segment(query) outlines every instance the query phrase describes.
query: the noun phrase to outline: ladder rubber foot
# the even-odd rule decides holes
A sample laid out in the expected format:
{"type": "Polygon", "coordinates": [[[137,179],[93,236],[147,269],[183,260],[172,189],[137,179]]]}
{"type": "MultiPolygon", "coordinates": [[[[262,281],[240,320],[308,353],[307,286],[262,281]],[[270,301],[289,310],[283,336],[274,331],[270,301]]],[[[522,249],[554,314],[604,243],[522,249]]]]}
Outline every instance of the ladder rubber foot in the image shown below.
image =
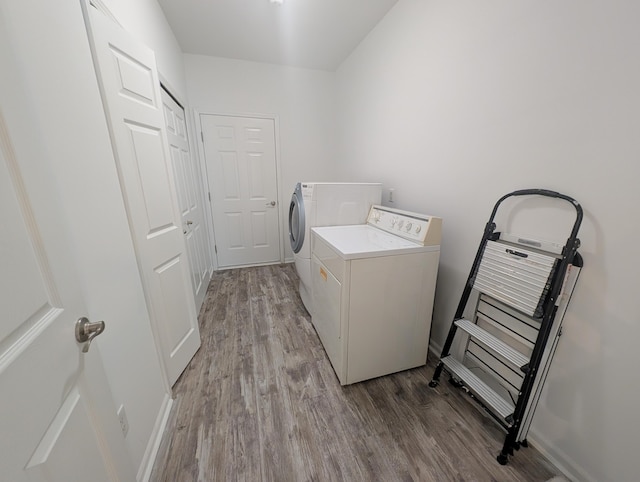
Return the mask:
{"type": "Polygon", "coordinates": [[[430,381],[428,385],[430,386],[428,387],[434,388],[438,386],[438,382],[437,380],[433,380],[431,381],[430,381]]]}
{"type": "Polygon", "coordinates": [[[449,383],[453,386],[457,388],[461,388],[463,385],[461,382],[453,378],[449,378],[449,383]]]}
{"type": "Polygon", "coordinates": [[[506,465],[508,462],[508,455],[500,453],[497,457],[497,460],[500,465],[506,465]]]}
{"type": "Polygon", "coordinates": [[[525,439],[520,442],[521,446],[526,448],[530,446],[529,445],[527,439],[525,439]]]}

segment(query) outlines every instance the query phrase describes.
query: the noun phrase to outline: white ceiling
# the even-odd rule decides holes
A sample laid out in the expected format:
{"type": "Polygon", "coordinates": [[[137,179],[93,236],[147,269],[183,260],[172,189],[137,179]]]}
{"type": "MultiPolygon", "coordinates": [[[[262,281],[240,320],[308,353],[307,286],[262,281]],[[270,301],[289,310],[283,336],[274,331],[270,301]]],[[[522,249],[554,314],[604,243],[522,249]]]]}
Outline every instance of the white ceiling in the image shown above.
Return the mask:
{"type": "Polygon", "coordinates": [[[283,5],[272,4],[269,0],[158,0],[182,49],[186,53],[223,57],[331,71],[335,71],[338,67],[398,0],[285,0],[283,5]]]}

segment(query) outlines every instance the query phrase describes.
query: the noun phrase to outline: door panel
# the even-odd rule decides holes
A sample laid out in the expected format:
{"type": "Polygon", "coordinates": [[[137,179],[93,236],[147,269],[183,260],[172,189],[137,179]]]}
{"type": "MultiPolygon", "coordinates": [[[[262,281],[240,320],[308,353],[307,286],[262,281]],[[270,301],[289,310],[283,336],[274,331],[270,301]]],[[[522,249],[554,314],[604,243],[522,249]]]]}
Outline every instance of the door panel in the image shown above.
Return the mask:
{"type": "Polygon", "coordinates": [[[172,168],[169,156],[160,86],[153,52],[133,39],[123,30],[91,7],[89,13],[90,40],[113,146],[147,302],[165,371],[170,384],[174,383],[200,346],[200,338],[190,278],[190,270],[177,202],[172,168]]]}
{"type": "Polygon", "coordinates": [[[128,97],[132,100],[140,102],[147,105],[153,109],[156,104],[153,73],[148,66],[131,57],[114,46],[110,46],[114,60],[116,64],[119,75],[116,80],[118,83],[118,92],[121,96],[128,97]]]}
{"type": "Polygon", "coordinates": [[[250,199],[266,200],[268,196],[269,186],[265,184],[265,181],[269,179],[269,162],[265,158],[264,153],[248,153],[248,164],[249,186],[249,191],[250,199]]]}
{"type": "Polygon", "coordinates": [[[263,212],[251,212],[251,218],[252,232],[254,233],[253,244],[254,247],[268,247],[268,243],[267,234],[268,233],[267,218],[266,214],[263,212]]]}
{"type": "Polygon", "coordinates": [[[0,187],[0,206],[3,218],[3,231],[2,250],[0,250],[0,265],[9,273],[13,273],[13,277],[3,277],[0,289],[0,304],[3,310],[3,321],[0,325],[0,339],[4,340],[12,334],[17,337],[30,331],[44,318],[55,309],[51,304],[47,285],[51,285],[47,273],[42,277],[27,229],[21,215],[21,211],[17,198],[11,195],[12,188],[5,165],[1,167],[4,169],[2,183],[0,187]],[[22,294],[18,298],[15,294],[22,294]]]}
{"type": "Polygon", "coordinates": [[[146,217],[146,223],[147,236],[153,236],[168,229],[179,230],[174,222],[172,200],[167,194],[171,189],[170,182],[163,163],[163,140],[160,133],[157,129],[133,124],[125,120],[124,124],[128,130],[128,136],[132,146],[130,160],[134,162],[130,172],[135,177],[134,181],[139,185],[143,211],[146,217]]]}
{"type": "Polygon", "coordinates": [[[243,231],[241,213],[225,213],[226,219],[226,223],[229,249],[233,249],[235,248],[239,249],[244,246],[243,231]]]}
{"type": "Polygon", "coordinates": [[[280,222],[277,204],[277,180],[275,146],[275,128],[273,119],[210,115],[201,115],[201,121],[209,187],[211,194],[214,231],[216,241],[218,266],[222,268],[238,266],[272,263],[280,261],[280,222]]]}
{"type": "Polygon", "coordinates": [[[192,288],[197,310],[202,306],[211,274],[211,260],[207,230],[204,223],[203,194],[200,172],[195,159],[190,153],[184,109],[162,88],[162,99],[173,171],[176,181],[176,189],[178,197],[178,203],[190,266],[192,288]]]}
{"type": "Polygon", "coordinates": [[[47,161],[47,153],[40,140],[37,121],[14,58],[0,11],[0,63],[5,70],[0,78],[0,267],[0,305],[3,309],[0,330],[0,479],[14,482],[48,480],[133,480],[135,476],[116,415],[116,410],[98,351],[100,340],[96,340],[88,353],[82,353],[74,337],[74,322],[86,312],[65,226],[65,220],[47,161]]]}
{"type": "Polygon", "coordinates": [[[240,179],[238,160],[238,156],[236,152],[221,152],[222,171],[223,177],[223,183],[221,184],[224,194],[224,199],[228,201],[231,200],[240,200],[240,179]]]}
{"type": "Polygon", "coordinates": [[[91,411],[76,386],[66,398],[28,463],[25,470],[33,478],[47,480],[49,474],[67,474],[67,477],[74,477],[78,480],[108,481],[109,468],[106,464],[99,447],[99,440],[90,422],[91,411]],[[80,453],[74,445],[74,440],[83,440],[93,442],[82,445],[80,453]],[[84,463],[75,465],[68,462],[81,458],[84,463]]]}

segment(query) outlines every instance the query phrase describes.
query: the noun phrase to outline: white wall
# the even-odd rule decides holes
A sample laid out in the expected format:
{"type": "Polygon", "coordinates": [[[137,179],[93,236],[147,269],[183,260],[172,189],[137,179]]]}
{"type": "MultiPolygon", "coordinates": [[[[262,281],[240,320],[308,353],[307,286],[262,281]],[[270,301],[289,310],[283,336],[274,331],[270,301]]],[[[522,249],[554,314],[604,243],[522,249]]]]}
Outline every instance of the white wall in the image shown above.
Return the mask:
{"type": "MultiPolygon", "coordinates": [[[[640,338],[637,271],[640,265],[632,249],[640,234],[638,220],[640,166],[638,162],[640,95],[640,28],[640,4],[633,1],[504,2],[495,0],[446,2],[402,0],[338,70],[340,157],[344,177],[366,172],[396,190],[396,206],[444,217],[444,235],[432,341],[441,348],[485,224],[495,200],[509,191],[531,187],[553,189],[575,197],[585,208],[585,219],[580,234],[585,266],[565,320],[565,328],[531,438],[580,480],[636,480],[635,429],[639,428],[636,403],[640,396],[636,367],[640,364],[636,341],[640,338]]],[[[547,235],[557,223],[518,227],[547,235]]],[[[559,210],[567,220],[570,208],[559,210]]]]}
{"type": "MultiPolygon", "coordinates": [[[[279,128],[280,178],[282,183],[279,187],[281,203],[280,210],[283,234],[288,233],[288,214],[289,200],[297,181],[331,181],[336,180],[335,121],[335,75],[328,72],[287,67],[244,61],[185,54],[184,59],[189,99],[192,107],[201,113],[216,114],[251,114],[272,115],[277,117],[279,128]]],[[[287,236],[285,236],[285,257],[293,258],[287,236]]]]}
{"type": "Polygon", "coordinates": [[[25,89],[37,107],[37,120],[30,135],[41,139],[47,150],[48,157],[33,162],[50,162],[56,177],[50,181],[57,183],[67,212],[73,245],[90,319],[106,321],[106,331],[94,342],[100,350],[116,405],[124,404],[130,426],[125,442],[135,468],[139,467],[145,458],[157,420],[168,398],[154,344],[148,315],[105,119],[92,62],[80,2],[76,0],[64,0],[53,2],[38,0],[3,1],[1,6],[16,57],[21,60],[19,75],[23,78],[25,89]]]}

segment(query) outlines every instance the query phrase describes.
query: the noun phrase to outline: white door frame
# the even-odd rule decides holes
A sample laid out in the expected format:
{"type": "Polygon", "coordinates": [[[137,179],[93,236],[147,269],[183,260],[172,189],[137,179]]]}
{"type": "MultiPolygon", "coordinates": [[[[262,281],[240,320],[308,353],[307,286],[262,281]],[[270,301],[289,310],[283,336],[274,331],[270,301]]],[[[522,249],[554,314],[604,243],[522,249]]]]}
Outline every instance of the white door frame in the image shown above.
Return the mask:
{"type": "MultiPolygon", "coordinates": [[[[213,221],[210,190],[206,168],[204,144],[203,140],[201,115],[210,115],[251,118],[272,120],[274,122],[276,177],[277,202],[279,208],[278,225],[280,245],[280,263],[285,263],[285,250],[284,246],[285,238],[283,219],[288,219],[288,212],[283,212],[283,200],[281,174],[280,138],[279,117],[273,114],[230,113],[226,112],[193,109],[195,119],[194,120],[197,131],[200,135],[197,136],[198,152],[203,179],[206,180],[204,186],[207,192],[206,213],[209,220],[208,224],[210,241],[215,245],[216,241],[213,226],[213,221]]],[[[214,271],[219,269],[217,258],[212,252],[212,256],[214,271]]],[[[288,211],[289,203],[287,201],[286,207],[288,211]]]]}

